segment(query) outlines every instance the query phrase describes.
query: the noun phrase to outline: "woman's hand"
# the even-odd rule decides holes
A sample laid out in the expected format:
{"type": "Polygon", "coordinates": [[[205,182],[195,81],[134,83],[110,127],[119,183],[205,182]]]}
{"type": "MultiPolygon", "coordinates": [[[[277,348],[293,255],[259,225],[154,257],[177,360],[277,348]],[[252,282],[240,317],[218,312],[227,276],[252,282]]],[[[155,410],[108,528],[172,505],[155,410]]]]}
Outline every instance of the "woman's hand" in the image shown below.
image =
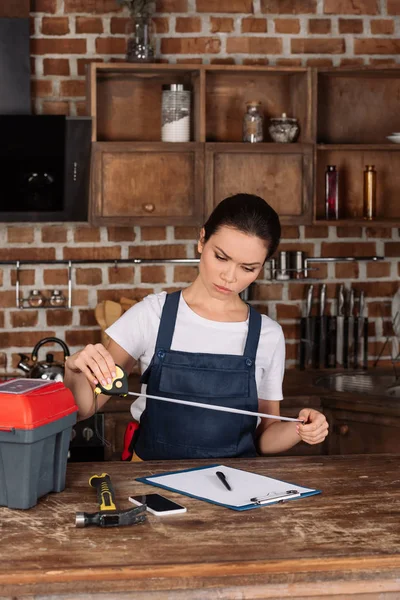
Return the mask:
{"type": "Polygon", "coordinates": [[[89,344],[82,350],[77,352],[69,357],[66,362],[66,368],[75,373],[81,373],[85,375],[93,390],[99,382],[103,385],[111,384],[116,375],[116,371],[114,359],[105,347],[101,344],[89,344]]]}
{"type": "Polygon", "coordinates": [[[297,432],[301,439],[303,441],[309,444],[317,444],[323,442],[328,433],[328,423],[325,416],[320,412],[313,409],[305,408],[300,411],[298,418],[303,420],[305,423],[298,423],[297,428],[297,432]]]}

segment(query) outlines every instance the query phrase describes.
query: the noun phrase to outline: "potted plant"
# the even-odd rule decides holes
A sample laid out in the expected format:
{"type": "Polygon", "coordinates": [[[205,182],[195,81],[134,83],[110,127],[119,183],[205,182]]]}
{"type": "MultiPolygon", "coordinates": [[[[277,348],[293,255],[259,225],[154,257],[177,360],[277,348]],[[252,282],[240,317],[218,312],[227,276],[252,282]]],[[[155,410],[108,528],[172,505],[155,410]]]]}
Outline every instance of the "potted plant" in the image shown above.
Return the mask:
{"type": "Polygon", "coordinates": [[[116,0],[119,5],[127,7],[131,18],[127,33],[128,35],[126,60],[129,62],[152,62],[154,59],[154,52],[151,41],[151,19],[155,9],[155,4],[154,0],[116,0]]]}

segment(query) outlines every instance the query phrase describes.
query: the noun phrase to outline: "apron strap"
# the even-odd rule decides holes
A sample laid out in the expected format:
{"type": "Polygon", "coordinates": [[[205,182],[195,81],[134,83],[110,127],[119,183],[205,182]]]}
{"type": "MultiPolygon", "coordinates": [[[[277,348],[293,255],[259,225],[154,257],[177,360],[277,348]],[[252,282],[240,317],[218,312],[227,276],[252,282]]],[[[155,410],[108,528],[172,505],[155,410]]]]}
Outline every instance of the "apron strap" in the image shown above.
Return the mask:
{"type": "Polygon", "coordinates": [[[161,348],[165,350],[169,350],[171,346],[175,325],[179,303],[181,291],[177,291],[166,295],[166,299],[162,311],[156,344],[156,348],[161,348]]]}
{"type": "Polygon", "coordinates": [[[245,347],[244,352],[244,356],[248,357],[255,361],[259,340],[260,333],[261,329],[262,319],[261,315],[251,306],[249,306],[249,320],[248,333],[245,347]]]}

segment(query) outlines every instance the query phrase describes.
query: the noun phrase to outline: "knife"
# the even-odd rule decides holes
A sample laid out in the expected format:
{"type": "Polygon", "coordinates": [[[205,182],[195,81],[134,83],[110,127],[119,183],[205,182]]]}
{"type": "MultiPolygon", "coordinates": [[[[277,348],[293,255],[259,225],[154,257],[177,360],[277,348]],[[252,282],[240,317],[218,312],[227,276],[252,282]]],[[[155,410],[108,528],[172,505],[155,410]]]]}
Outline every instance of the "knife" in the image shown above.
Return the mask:
{"type": "Polygon", "coordinates": [[[361,362],[362,364],[362,355],[360,359],[360,348],[362,349],[363,347],[360,342],[363,336],[363,317],[362,317],[364,310],[364,291],[360,290],[359,301],[358,316],[354,320],[354,369],[358,369],[361,362]]]}
{"type": "Polygon", "coordinates": [[[354,289],[350,288],[348,292],[347,300],[346,315],[344,321],[344,339],[343,360],[343,364],[344,368],[349,368],[351,365],[351,360],[353,356],[354,348],[354,289]]]}
{"type": "Polygon", "coordinates": [[[365,292],[361,291],[360,295],[359,318],[360,321],[359,326],[359,338],[361,342],[360,344],[359,361],[363,369],[368,369],[368,318],[364,316],[365,312],[365,292]]]}
{"type": "Polygon", "coordinates": [[[336,331],[336,361],[339,366],[343,366],[343,347],[344,325],[344,286],[342,283],[339,287],[337,301],[336,331]]]}
{"type": "Polygon", "coordinates": [[[311,316],[312,305],[313,289],[313,285],[310,285],[307,290],[305,316],[301,317],[300,348],[300,369],[303,370],[311,365],[313,344],[312,325],[313,318],[311,316]]]}
{"type": "Polygon", "coordinates": [[[319,341],[319,346],[318,365],[320,369],[326,367],[327,329],[327,318],[325,314],[326,298],[326,284],[322,284],[320,289],[319,306],[319,341]]]}

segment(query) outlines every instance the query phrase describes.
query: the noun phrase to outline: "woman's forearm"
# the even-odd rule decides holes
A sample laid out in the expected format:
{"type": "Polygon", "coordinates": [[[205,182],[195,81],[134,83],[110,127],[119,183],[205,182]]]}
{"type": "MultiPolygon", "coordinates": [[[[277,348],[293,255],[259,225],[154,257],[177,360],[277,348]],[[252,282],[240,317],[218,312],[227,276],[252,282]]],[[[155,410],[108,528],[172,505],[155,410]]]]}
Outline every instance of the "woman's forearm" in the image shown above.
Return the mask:
{"type": "Polygon", "coordinates": [[[291,448],[299,442],[300,438],[296,430],[297,422],[281,422],[283,421],[273,423],[266,428],[260,435],[258,439],[258,450],[263,455],[283,452],[291,448]]]}
{"type": "Polygon", "coordinates": [[[74,372],[68,368],[67,364],[66,364],[64,376],[64,385],[69,388],[73,395],[77,406],[78,406],[78,419],[80,420],[85,419],[93,415],[95,410],[94,395],[93,390],[84,374],[80,373],[74,372]]]}

